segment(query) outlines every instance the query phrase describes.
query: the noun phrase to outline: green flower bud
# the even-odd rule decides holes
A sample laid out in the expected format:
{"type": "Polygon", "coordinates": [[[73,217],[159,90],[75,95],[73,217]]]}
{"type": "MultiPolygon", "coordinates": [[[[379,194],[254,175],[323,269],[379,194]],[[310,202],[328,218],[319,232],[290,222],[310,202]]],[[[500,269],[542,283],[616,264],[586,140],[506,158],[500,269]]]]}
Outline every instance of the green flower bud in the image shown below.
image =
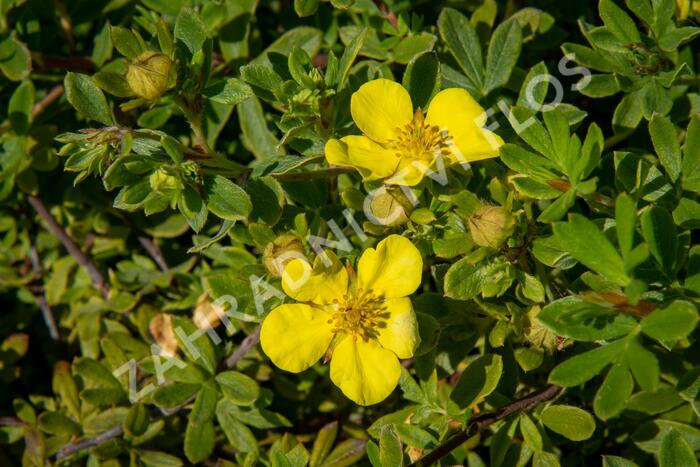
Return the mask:
{"type": "Polygon", "coordinates": [[[372,216],[368,216],[373,223],[377,223],[386,226],[397,226],[406,223],[408,219],[405,209],[391,193],[384,191],[371,197],[369,205],[369,209],[372,216]]]}
{"type": "Polygon", "coordinates": [[[291,233],[287,233],[279,236],[267,244],[263,253],[263,262],[266,269],[273,277],[281,277],[285,266],[288,262],[296,258],[304,257],[305,253],[304,246],[301,240],[297,235],[291,233]]]}
{"type": "Polygon", "coordinates": [[[178,188],[178,181],[176,177],[168,174],[167,172],[159,168],[150,175],[149,180],[151,188],[155,191],[164,191],[173,190],[178,188]]]}
{"type": "Polygon", "coordinates": [[[497,249],[513,234],[515,226],[515,219],[509,211],[499,206],[484,206],[477,209],[468,220],[469,229],[474,243],[480,246],[497,249]]]}
{"type": "Polygon", "coordinates": [[[129,64],[126,77],[129,87],[136,96],[149,100],[153,100],[157,98],[167,91],[170,86],[171,80],[171,73],[173,70],[173,62],[167,55],[157,52],[149,51],[141,54],[129,64]]]}

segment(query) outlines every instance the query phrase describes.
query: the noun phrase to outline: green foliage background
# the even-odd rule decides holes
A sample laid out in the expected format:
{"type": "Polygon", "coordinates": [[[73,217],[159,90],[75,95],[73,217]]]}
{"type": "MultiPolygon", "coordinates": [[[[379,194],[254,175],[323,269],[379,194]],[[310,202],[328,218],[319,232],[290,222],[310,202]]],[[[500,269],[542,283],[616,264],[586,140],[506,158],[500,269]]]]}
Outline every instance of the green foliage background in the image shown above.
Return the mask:
{"type": "Polygon", "coordinates": [[[519,1],[219,0],[1,0],[0,5],[0,290],[3,309],[0,323],[0,465],[179,465],[185,463],[291,466],[404,465],[437,450],[442,465],[515,465],[695,466],[700,448],[700,375],[697,322],[700,291],[700,115],[696,4],[684,0],[519,1]],[[262,259],[282,233],[338,239],[332,220],[349,239],[336,253],[351,260],[391,232],[406,235],[421,249],[425,264],[423,283],[413,298],[423,340],[414,358],[406,362],[399,388],[384,402],[367,408],[353,405],[329,382],[328,367],[321,364],[296,376],[274,368],[256,344],[259,309],[267,312],[282,301],[258,280],[280,287],[262,259]],[[464,87],[487,109],[505,143],[500,158],[447,169],[447,185],[428,179],[412,191],[420,202],[400,225],[386,227],[369,223],[361,208],[365,194],[379,185],[363,182],[355,171],[328,167],[322,151],[327,138],[357,133],[349,114],[349,97],[362,83],[380,76],[400,81],[422,109],[440,88],[464,87]],[[224,295],[236,297],[238,318],[215,329],[222,342],[206,334],[195,340],[197,356],[180,341],[179,366],[170,366],[161,385],[156,374],[167,358],[153,358],[154,317],[163,312],[188,333],[196,332],[192,311],[224,295]],[[146,50],[162,51],[176,63],[169,91],[152,103],[134,96],[125,78],[128,63],[146,50]],[[516,218],[507,240],[494,248],[475,245],[472,214],[484,204],[501,206],[516,218]],[[131,360],[139,389],[152,384],[158,388],[137,402],[130,400],[130,374],[117,371],[131,360]],[[367,236],[360,236],[342,212],[349,208],[367,236]],[[453,450],[439,448],[452,436],[459,441],[453,450]]]}

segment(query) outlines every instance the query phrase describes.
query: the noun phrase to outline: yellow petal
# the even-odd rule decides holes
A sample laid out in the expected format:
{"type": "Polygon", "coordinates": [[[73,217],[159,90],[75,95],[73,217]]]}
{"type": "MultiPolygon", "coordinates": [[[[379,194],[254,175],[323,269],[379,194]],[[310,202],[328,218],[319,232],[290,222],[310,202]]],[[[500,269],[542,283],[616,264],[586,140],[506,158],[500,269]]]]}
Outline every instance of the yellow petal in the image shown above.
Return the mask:
{"type": "Polygon", "coordinates": [[[380,327],[377,329],[378,335],[377,339],[383,347],[392,351],[400,358],[404,359],[412,357],[420,341],[416,316],[409,298],[404,297],[400,298],[390,299],[385,302],[389,316],[387,320],[382,322],[380,327]]]}
{"type": "Polygon", "coordinates": [[[391,184],[407,186],[414,186],[421,182],[424,177],[429,173],[434,170],[431,166],[434,165],[432,161],[428,164],[426,161],[404,158],[402,158],[399,163],[398,167],[393,175],[386,180],[386,183],[391,184]]]}
{"type": "Polygon", "coordinates": [[[465,89],[451,88],[439,92],[432,100],[427,111],[426,120],[428,124],[438,126],[442,131],[446,131],[452,139],[451,150],[451,162],[469,162],[497,156],[499,149],[503,144],[502,139],[489,130],[482,128],[485,124],[487,116],[483,109],[465,89]]]}
{"type": "Polygon", "coordinates": [[[375,249],[370,247],[364,251],[358,263],[358,284],[365,290],[372,289],[375,294],[382,295],[386,298],[393,298],[404,297],[414,292],[420,284],[423,264],[420,253],[410,240],[398,235],[390,235],[380,242],[375,249]]]}
{"type": "Polygon", "coordinates": [[[260,338],[262,349],[275,365],[284,370],[296,373],[307,369],[319,360],[327,350],[333,336],[332,325],[328,321],[331,316],[328,312],[303,304],[286,304],[277,307],[271,311],[262,323],[260,338]]]}
{"type": "Polygon", "coordinates": [[[323,254],[316,257],[313,268],[304,260],[299,258],[294,259],[287,264],[282,275],[282,287],[286,294],[298,301],[305,302],[312,302],[320,305],[329,304],[335,299],[341,297],[347,293],[348,283],[348,274],[336,255],[329,250],[325,250],[323,254]]]}
{"type": "Polygon", "coordinates": [[[353,119],[360,130],[367,136],[379,143],[383,143],[395,137],[395,129],[403,126],[411,121],[413,116],[412,102],[408,93],[399,83],[385,79],[377,79],[364,84],[351,96],[351,112],[353,119]]]}
{"type": "Polygon", "coordinates": [[[348,335],[342,339],[334,349],[330,366],[330,375],[332,380],[348,398],[361,405],[369,405],[377,403],[389,396],[399,381],[401,369],[398,359],[394,353],[382,347],[379,343],[372,339],[365,342],[363,339],[348,335]]]}
{"type": "Polygon", "coordinates": [[[373,180],[385,178],[393,174],[397,167],[400,159],[390,150],[384,148],[370,139],[364,136],[346,136],[340,140],[347,145],[347,152],[349,161],[351,166],[358,168],[366,180],[373,180]]]}

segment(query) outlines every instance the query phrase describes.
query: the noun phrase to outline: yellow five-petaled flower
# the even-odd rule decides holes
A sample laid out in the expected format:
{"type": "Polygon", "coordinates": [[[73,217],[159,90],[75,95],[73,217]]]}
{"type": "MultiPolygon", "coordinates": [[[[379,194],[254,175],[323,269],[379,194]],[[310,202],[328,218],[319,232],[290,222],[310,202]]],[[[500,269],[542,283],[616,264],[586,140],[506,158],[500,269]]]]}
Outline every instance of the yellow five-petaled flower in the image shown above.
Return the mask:
{"type": "Polygon", "coordinates": [[[325,355],[330,361],[330,377],[346,396],[361,405],[370,405],[384,400],[397,385],[401,371],[399,360],[412,357],[420,339],[415,315],[409,296],[420,285],[422,270],[422,258],[416,247],[407,239],[398,235],[390,235],[373,248],[365,250],[359,260],[356,273],[350,265],[344,267],[335,255],[328,251],[316,258],[313,268],[304,260],[296,259],[286,265],[282,279],[282,285],[285,292],[300,303],[281,305],[272,310],[263,322],[260,336],[263,350],[278,367],[291,372],[300,372],[310,367],[325,355]]]}
{"type": "Polygon", "coordinates": [[[445,89],[436,94],[430,103],[426,114],[419,108],[414,111],[411,99],[407,91],[398,83],[385,79],[377,79],[364,84],[351,97],[351,113],[354,121],[364,135],[345,136],[339,140],[330,138],[325,147],[326,159],[330,164],[355,167],[366,181],[384,179],[386,183],[409,186],[417,185],[429,171],[440,170],[438,159],[445,165],[471,162],[497,156],[503,140],[497,135],[484,127],[488,115],[466,90],[457,88],[445,89]]]}

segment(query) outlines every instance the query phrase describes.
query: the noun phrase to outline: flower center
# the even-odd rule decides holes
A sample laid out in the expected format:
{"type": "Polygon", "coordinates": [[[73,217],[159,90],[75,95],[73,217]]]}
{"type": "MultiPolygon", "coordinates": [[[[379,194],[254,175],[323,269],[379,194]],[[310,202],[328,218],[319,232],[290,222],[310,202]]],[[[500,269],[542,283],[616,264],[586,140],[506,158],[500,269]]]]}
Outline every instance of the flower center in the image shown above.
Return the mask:
{"type": "Polygon", "coordinates": [[[396,151],[395,155],[400,158],[425,161],[430,163],[439,154],[445,156],[449,154],[447,139],[447,134],[443,133],[436,125],[430,125],[425,122],[424,115],[420,108],[415,111],[412,121],[402,126],[395,129],[396,137],[388,142],[389,148],[396,151]]]}
{"type": "Polygon", "coordinates": [[[328,322],[334,325],[333,333],[337,333],[341,332],[354,335],[355,337],[359,336],[366,341],[370,338],[377,338],[377,329],[385,326],[384,320],[388,318],[389,315],[382,296],[376,295],[370,290],[365,291],[360,287],[353,296],[343,295],[342,299],[334,299],[334,312],[328,322]]]}

